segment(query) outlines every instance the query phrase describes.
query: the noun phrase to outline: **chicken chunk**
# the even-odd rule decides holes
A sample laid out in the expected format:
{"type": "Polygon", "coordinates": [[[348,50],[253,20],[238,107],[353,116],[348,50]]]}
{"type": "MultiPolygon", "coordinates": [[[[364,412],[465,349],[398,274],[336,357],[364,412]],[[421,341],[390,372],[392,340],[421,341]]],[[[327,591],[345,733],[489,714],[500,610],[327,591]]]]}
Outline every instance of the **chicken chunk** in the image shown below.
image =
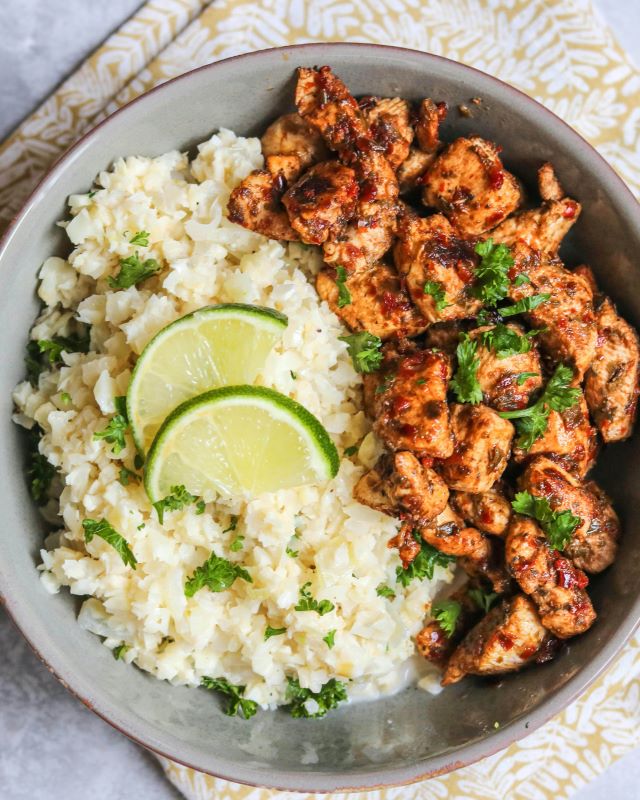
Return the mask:
{"type": "Polygon", "coordinates": [[[463,331],[463,326],[459,320],[453,320],[448,322],[438,323],[429,326],[425,332],[423,341],[426,347],[441,350],[449,355],[454,356],[460,340],[460,335],[463,331]]]}
{"type": "Polygon", "coordinates": [[[578,525],[571,539],[564,549],[564,553],[573,560],[576,567],[589,573],[598,573],[607,568],[615,559],[620,531],[619,521],[607,497],[595,484],[591,483],[591,489],[584,486],[575,478],[558,464],[541,455],[530,462],[520,480],[521,488],[534,496],[545,498],[553,511],[569,511],[579,519],[578,525]]]}
{"type": "Polygon", "coordinates": [[[551,548],[545,535],[534,521],[516,514],[510,525],[505,544],[505,554],[507,567],[525,594],[529,595],[537,607],[543,625],[553,634],[562,640],[585,632],[593,623],[597,615],[584,588],[588,585],[588,577],[569,560],[551,548]]]}
{"type": "Polygon", "coordinates": [[[424,182],[423,200],[425,204],[441,210],[462,233],[468,235],[478,235],[494,227],[501,222],[518,207],[521,201],[521,192],[517,181],[513,175],[504,169],[498,154],[498,148],[492,143],[477,136],[459,138],[451,144],[438,156],[425,175],[424,182]]]}
{"type": "Polygon", "coordinates": [[[452,454],[441,462],[440,468],[443,478],[450,488],[477,494],[488,491],[501,476],[508,462],[514,431],[513,425],[485,405],[451,404],[451,426],[454,438],[454,449],[452,454]]]}
{"type": "Polygon", "coordinates": [[[478,675],[495,675],[515,671],[534,661],[538,652],[549,635],[542,623],[533,602],[526,595],[519,594],[507,600],[504,600],[487,614],[466,636],[453,653],[448,662],[442,682],[443,687],[458,682],[467,674],[478,675]]]}
{"type": "Polygon", "coordinates": [[[476,355],[478,359],[477,378],[486,404],[498,411],[507,411],[524,408],[529,405],[532,395],[542,386],[542,370],[535,342],[529,342],[530,351],[500,357],[498,348],[500,341],[497,337],[506,328],[515,335],[524,337],[524,329],[517,324],[511,323],[499,327],[490,325],[478,328],[469,334],[471,339],[478,341],[476,355]],[[493,340],[488,339],[491,331],[495,336],[493,340]],[[530,373],[527,377],[521,378],[524,373],[530,373]]]}
{"type": "Polygon", "coordinates": [[[272,155],[265,158],[265,166],[268,172],[274,176],[281,176],[281,180],[285,181],[288,186],[296,181],[303,169],[300,158],[296,155],[272,155]]]}
{"type": "Polygon", "coordinates": [[[300,240],[298,233],[291,227],[287,213],[280,202],[287,185],[282,173],[273,174],[266,170],[256,170],[249,174],[232,192],[228,204],[228,217],[230,221],[273,239],[292,241],[300,240]]]}
{"type": "Polygon", "coordinates": [[[460,612],[456,620],[454,631],[450,634],[444,631],[439,622],[434,619],[428,622],[417,635],[415,641],[418,652],[427,660],[439,666],[443,666],[464,634],[478,621],[482,612],[469,594],[470,584],[466,584],[451,595],[448,599],[459,604],[460,612]]]}
{"type": "Polygon", "coordinates": [[[458,237],[445,217],[439,214],[426,218],[420,218],[411,213],[404,213],[399,220],[397,242],[394,249],[395,262],[400,275],[404,277],[412,300],[426,319],[431,323],[473,316],[481,309],[481,301],[472,295],[471,290],[477,258],[470,243],[458,237]]]}
{"type": "Polygon", "coordinates": [[[504,565],[503,543],[499,539],[487,537],[474,528],[466,526],[461,517],[448,505],[432,522],[419,528],[420,535],[425,542],[445,554],[456,557],[461,568],[472,577],[488,581],[497,593],[502,593],[510,589],[510,580],[504,565]]]}
{"type": "Polygon", "coordinates": [[[453,451],[453,441],[446,398],[451,371],[450,359],[446,354],[417,348],[413,343],[401,342],[397,344],[389,342],[383,346],[383,360],[381,368],[377,372],[364,375],[364,392],[365,406],[374,421],[373,430],[391,450],[407,450],[421,457],[447,458],[453,451]]]}
{"type": "Polygon", "coordinates": [[[374,468],[360,478],[354,489],[354,498],[363,504],[388,515],[410,521],[416,525],[426,524],[440,514],[447,505],[449,494],[448,488],[438,473],[429,466],[424,465],[411,453],[404,450],[395,453],[383,455],[374,468]]]}
{"type": "Polygon", "coordinates": [[[399,277],[393,267],[383,264],[378,264],[368,269],[347,276],[344,285],[349,293],[350,303],[339,305],[339,290],[336,281],[336,272],[332,269],[326,269],[317,274],[316,289],[321,299],[326,300],[330,308],[353,331],[366,331],[385,340],[391,337],[410,337],[417,336],[425,330],[428,324],[412,304],[406,292],[402,289],[399,277]]]}
{"type": "Polygon", "coordinates": [[[511,517],[511,505],[504,493],[500,483],[496,483],[492,488],[480,494],[475,494],[455,491],[451,493],[450,501],[452,506],[464,519],[470,525],[485,533],[502,537],[506,534],[511,517]]]}
{"type": "Polygon", "coordinates": [[[411,147],[408,156],[400,165],[397,170],[396,174],[399,186],[399,193],[403,195],[417,188],[420,184],[422,177],[436,158],[436,153],[427,153],[420,149],[415,147],[411,147]]]}
{"type": "Polygon", "coordinates": [[[447,109],[446,103],[434,103],[430,98],[425,98],[420,104],[418,109],[415,126],[416,137],[421,151],[430,154],[435,153],[440,147],[439,131],[440,125],[446,117],[447,109]]]}
{"type": "Polygon", "coordinates": [[[384,155],[393,169],[397,169],[407,158],[414,136],[414,132],[410,122],[410,107],[407,101],[398,97],[392,98],[379,98],[371,96],[366,96],[359,101],[359,106],[363,112],[371,134],[376,144],[381,147],[384,155]]]}
{"type": "Polygon", "coordinates": [[[510,246],[521,240],[531,247],[552,256],[556,255],[563,239],[580,215],[581,207],[576,201],[565,196],[551,165],[547,163],[540,168],[538,175],[539,189],[544,202],[540,208],[522,211],[507,219],[492,231],[491,235],[495,243],[503,243],[510,246]]]}
{"type": "Polygon", "coordinates": [[[639,345],[637,331],[619,316],[613,303],[607,298],[600,305],[596,314],[598,336],[595,356],[585,377],[585,397],[594,420],[605,442],[624,440],[631,435],[635,419],[638,397],[639,361],[639,345]]]}
{"type": "Polygon", "coordinates": [[[284,194],[282,201],[287,211],[292,228],[299,234],[302,241],[307,244],[323,244],[328,238],[339,236],[355,212],[358,190],[354,170],[335,161],[326,161],[315,165],[303,174],[284,194]]]}
{"type": "Polygon", "coordinates": [[[298,113],[290,113],[282,116],[275,120],[266,130],[261,139],[262,151],[265,158],[272,156],[294,156],[298,158],[301,171],[318,162],[326,160],[328,156],[328,150],[320,133],[310,125],[298,113]]]}
{"type": "Polygon", "coordinates": [[[588,282],[583,276],[571,272],[564,268],[560,262],[538,254],[521,243],[515,252],[514,272],[526,275],[531,283],[512,284],[509,293],[512,300],[517,301],[535,295],[548,294],[549,298],[525,315],[531,327],[546,328],[537,338],[541,347],[554,362],[562,362],[572,366],[575,374],[576,383],[580,382],[595,356],[597,340],[596,320],[593,305],[593,294],[588,282]]]}
{"type": "Polygon", "coordinates": [[[518,464],[540,455],[546,455],[578,478],[583,478],[594,463],[598,447],[596,430],[591,424],[584,397],[580,395],[579,402],[562,412],[551,410],[548,419],[546,432],[531,445],[527,451],[515,446],[513,450],[513,458],[518,464]]]}

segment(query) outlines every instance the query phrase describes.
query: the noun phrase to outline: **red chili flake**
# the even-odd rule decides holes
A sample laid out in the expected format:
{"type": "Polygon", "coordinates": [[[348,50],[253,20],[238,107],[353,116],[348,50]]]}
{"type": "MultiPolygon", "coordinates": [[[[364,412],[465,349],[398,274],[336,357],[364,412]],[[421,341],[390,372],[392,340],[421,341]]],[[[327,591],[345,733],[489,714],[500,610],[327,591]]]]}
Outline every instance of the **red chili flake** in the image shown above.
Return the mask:
{"type": "Polygon", "coordinates": [[[474,278],[474,274],[467,266],[464,262],[458,261],[455,267],[457,274],[461,280],[465,283],[471,283],[474,278]]]}
{"type": "Polygon", "coordinates": [[[557,584],[563,588],[571,588],[576,587],[580,589],[584,589],[588,585],[589,581],[586,575],[583,571],[576,568],[565,558],[560,556],[554,559],[553,566],[557,573],[557,584]]]}
{"type": "Polygon", "coordinates": [[[577,210],[577,204],[573,201],[568,201],[565,206],[563,213],[563,217],[568,219],[572,219],[575,217],[577,210]]]}
{"type": "Polygon", "coordinates": [[[411,407],[411,403],[410,399],[402,396],[399,396],[394,399],[393,404],[393,412],[398,415],[401,414],[411,407]]]}
{"type": "Polygon", "coordinates": [[[537,653],[539,648],[531,646],[531,647],[526,648],[520,652],[520,656],[523,660],[527,660],[533,657],[537,653]]]}
{"type": "Polygon", "coordinates": [[[364,202],[370,202],[374,200],[377,196],[377,187],[374,183],[370,181],[366,181],[362,186],[360,192],[360,197],[364,202]]]}
{"type": "Polygon", "coordinates": [[[509,636],[501,631],[498,631],[496,635],[499,642],[505,650],[509,650],[513,648],[514,644],[514,640],[509,636]]]}
{"type": "Polygon", "coordinates": [[[487,217],[486,222],[487,227],[492,227],[502,220],[504,216],[503,212],[497,211],[487,217]]]}
{"type": "Polygon", "coordinates": [[[500,189],[504,182],[504,172],[502,168],[496,165],[490,170],[489,175],[489,182],[490,188],[495,189],[500,189]]]}
{"type": "Polygon", "coordinates": [[[423,467],[423,468],[427,469],[432,467],[434,462],[434,458],[429,456],[424,456],[420,458],[420,462],[423,467]]]}

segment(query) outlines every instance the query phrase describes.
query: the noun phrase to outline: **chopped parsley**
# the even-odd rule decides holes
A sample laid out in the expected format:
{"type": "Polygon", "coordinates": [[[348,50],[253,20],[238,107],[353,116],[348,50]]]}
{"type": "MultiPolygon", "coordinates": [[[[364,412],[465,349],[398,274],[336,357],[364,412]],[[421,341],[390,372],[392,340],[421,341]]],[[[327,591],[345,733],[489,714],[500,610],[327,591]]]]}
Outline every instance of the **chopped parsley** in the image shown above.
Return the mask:
{"type": "MultiPolygon", "coordinates": [[[[152,503],[157,513],[160,524],[163,524],[165,512],[170,511],[179,510],[190,504],[199,502],[199,498],[189,493],[183,485],[171,486],[171,493],[160,501],[152,503]]],[[[201,513],[205,510],[203,505],[202,510],[196,513],[201,513]]]]}
{"type": "Polygon", "coordinates": [[[130,649],[130,645],[124,644],[126,643],[122,643],[117,646],[112,650],[112,654],[115,660],[122,660],[127,651],[130,649]]]}
{"type": "Polygon", "coordinates": [[[286,627],[278,628],[274,628],[268,625],[265,630],[264,637],[265,641],[272,637],[282,635],[287,631],[286,627]]]}
{"type": "Polygon", "coordinates": [[[290,375],[292,379],[293,380],[297,380],[297,373],[292,370],[290,370],[290,375]]]}
{"type": "Polygon", "coordinates": [[[204,676],[201,681],[201,686],[210,690],[216,691],[229,697],[230,699],[224,713],[229,716],[236,716],[240,710],[243,719],[249,719],[255,715],[258,707],[256,702],[243,697],[245,689],[245,685],[236,685],[232,684],[225,678],[212,678],[204,676]]]}
{"type": "Polygon", "coordinates": [[[94,433],[93,440],[104,440],[112,445],[112,452],[117,455],[126,447],[125,433],[129,428],[129,423],[126,406],[126,397],[120,396],[114,399],[116,413],[112,418],[105,429],[94,433]]]}
{"type": "Polygon", "coordinates": [[[119,473],[119,477],[118,479],[122,486],[128,486],[131,481],[138,482],[140,481],[140,476],[136,473],[125,466],[121,466],[119,473]]]}
{"type": "Polygon", "coordinates": [[[500,309],[499,310],[500,316],[507,317],[519,314],[529,312],[533,310],[543,303],[549,300],[551,295],[547,293],[543,293],[523,298],[514,304],[500,309]]]}
{"type": "Polygon", "coordinates": [[[342,266],[336,266],[336,282],[338,290],[338,300],[337,304],[339,309],[352,303],[351,295],[347,286],[346,287],[346,282],[349,276],[346,269],[342,266]]]}
{"type": "Polygon", "coordinates": [[[54,477],[58,469],[50,463],[45,455],[40,453],[38,447],[40,439],[40,435],[36,427],[30,432],[29,451],[26,466],[26,474],[28,481],[30,494],[33,500],[39,505],[44,505],[49,498],[49,491],[54,477]]]}
{"type": "Polygon", "coordinates": [[[142,230],[135,233],[129,240],[130,244],[145,247],[149,247],[149,239],[150,233],[146,231],[142,230]]]}
{"type": "Polygon", "coordinates": [[[83,325],[83,330],[79,333],[66,336],[55,335],[50,339],[44,339],[28,342],[26,350],[25,363],[27,367],[27,376],[30,382],[35,386],[41,373],[49,367],[55,367],[63,363],[62,353],[66,352],[71,353],[76,352],[87,353],[90,346],[89,328],[83,325]]]}
{"type": "Polygon", "coordinates": [[[356,372],[361,373],[370,373],[376,371],[380,366],[382,362],[382,354],[380,350],[382,343],[380,338],[366,331],[339,337],[340,340],[346,342],[348,346],[348,352],[352,360],[356,372]]]}
{"type": "Polygon", "coordinates": [[[493,351],[499,359],[503,359],[515,355],[528,353],[531,349],[531,339],[540,333],[540,330],[533,330],[521,335],[517,331],[502,323],[499,323],[489,330],[484,331],[480,334],[479,339],[484,347],[493,351]]]}
{"type": "Polygon", "coordinates": [[[432,617],[437,621],[441,629],[449,638],[454,634],[456,627],[462,608],[460,602],[450,599],[443,599],[432,604],[430,612],[432,617]]]}
{"type": "Polygon", "coordinates": [[[253,583],[252,579],[247,570],[235,563],[211,553],[208,559],[194,571],[193,575],[185,582],[184,592],[186,597],[192,597],[200,590],[205,587],[214,592],[221,592],[227,590],[237,578],[253,583]]]}
{"type": "Polygon", "coordinates": [[[315,611],[322,616],[334,610],[335,606],[331,601],[324,599],[319,601],[313,598],[308,588],[311,584],[310,580],[304,584],[300,589],[300,598],[298,604],[293,608],[297,611],[315,611]]]}
{"type": "Polygon", "coordinates": [[[468,595],[478,608],[485,613],[488,613],[495,602],[498,598],[498,594],[494,592],[486,592],[479,588],[472,588],[467,591],[468,595]]]}
{"type": "Polygon", "coordinates": [[[350,457],[354,455],[358,452],[358,445],[353,445],[348,447],[344,449],[344,454],[346,457],[350,457]]]}
{"type": "Polygon", "coordinates": [[[390,599],[395,599],[396,595],[392,588],[385,584],[382,583],[377,586],[376,590],[376,594],[381,597],[384,597],[390,599]]]}
{"type": "Polygon", "coordinates": [[[329,649],[333,648],[335,643],[335,639],[336,629],[331,629],[327,634],[327,635],[323,637],[323,640],[327,645],[329,649]]]}
{"type": "Polygon", "coordinates": [[[526,491],[516,493],[512,506],[516,512],[533,518],[539,523],[553,549],[561,551],[566,547],[581,522],[580,518],[574,515],[570,510],[559,511],[553,511],[547,499],[543,497],[535,496],[526,491]]]}
{"type": "Polygon", "coordinates": [[[395,382],[396,376],[395,374],[389,373],[384,378],[380,384],[376,387],[375,394],[381,394],[387,391],[393,384],[395,382]]]}
{"type": "Polygon", "coordinates": [[[427,281],[424,286],[424,293],[432,296],[437,311],[441,311],[450,305],[446,299],[446,293],[442,284],[435,281],[427,281]]]}
{"type": "Polygon", "coordinates": [[[515,278],[513,282],[513,287],[519,287],[525,284],[531,284],[531,279],[524,273],[519,273],[515,278]]]}
{"type": "Polygon", "coordinates": [[[551,410],[562,412],[573,406],[579,401],[580,389],[570,386],[573,376],[573,371],[563,364],[559,364],[540,397],[533,405],[523,409],[499,413],[504,419],[515,419],[519,437],[516,443],[519,448],[526,450],[530,449],[534,442],[546,432],[548,424],[548,418],[551,410]]]}
{"type": "Polygon", "coordinates": [[[245,537],[241,535],[237,535],[230,545],[230,552],[238,552],[243,549],[245,537]]]}
{"type": "Polygon", "coordinates": [[[125,259],[120,259],[120,271],[115,277],[110,276],[107,281],[110,288],[115,289],[127,289],[142,282],[157,273],[161,268],[159,263],[155,259],[141,260],[137,253],[125,259]]]}
{"type": "Polygon", "coordinates": [[[230,522],[228,527],[221,532],[225,533],[232,532],[236,530],[239,519],[239,517],[235,515],[230,515],[230,522]]]}
{"type": "Polygon", "coordinates": [[[71,395],[67,392],[62,392],[60,396],[60,401],[63,405],[67,405],[71,404],[72,400],[71,395]]]}
{"type": "Polygon", "coordinates": [[[298,679],[289,677],[286,696],[289,711],[292,717],[299,718],[317,718],[325,716],[328,711],[336,708],[342,702],[347,700],[346,685],[333,678],[323,685],[319,692],[313,692],[309,689],[301,687],[298,679]]]}
{"type": "MultiPolygon", "coordinates": [[[[292,549],[291,545],[291,541],[285,551],[288,556],[293,558],[298,557],[300,551],[292,549]]],[[[299,540],[299,534],[295,533],[292,538],[294,540],[299,540]]]]}
{"type": "Polygon", "coordinates": [[[204,500],[199,500],[196,504],[196,513],[197,515],[201,515],[205,512],[206,504],[204,500]]]}
{"type": "Polygon", "coordinates": [[[450,382],[450,388],[455,394],[459,402],[475,404],[482,402],[483,396],[481,388],[477,378],[477,372],[480,361],[476,354],[477,343],[469,338],[468,334],[462,334],[461,340],[456,349],[457,363],[457,368],[454,376],[450,382]]]}
{"type": "Polygon", "coordinates": [[[447,555],[438,550],[424,541],[417,530],[413,530],[413,537],[420,543],[421,549],[415,559],[405,568],[399,565],[396,569],[396,581],[406,588],[415,578],[416,580],[433,579],[435,566],[446,567],[455,561],[455,557],[447,555]]]}
{"type": "Polygon", "coordinates": [[[474,295],[482,300],[483,304],[494,308],[499,301],[503,300],[507,295],[510,284],[508,273],[515,262],[508,247],[503,244],[494,245],[492,237],[483,242],[479,242],[475,247],[475,252],[481,256],[481,260],[475,272],[476,281],[473,290],[474,295]]]}
{"type": "Polygon", "coordinates": [[[522,386],[529,378],[539,377],[539,373],[533,372],[521,372],[517,377],[517,382],[516,380],[518,386],[522,386]]]}
{"type": "Polygon", "coordinates": [[[84,530],[84,538],[87,543],[91,542],[96,535],[101,538],[114,548],[121,558],[124,564],[131,567],[136,570],[137,560],[129,545],[122,535],[114,529],[112,525],[104,518],[100,520],[84,519],[82,523],[84,530]]]}

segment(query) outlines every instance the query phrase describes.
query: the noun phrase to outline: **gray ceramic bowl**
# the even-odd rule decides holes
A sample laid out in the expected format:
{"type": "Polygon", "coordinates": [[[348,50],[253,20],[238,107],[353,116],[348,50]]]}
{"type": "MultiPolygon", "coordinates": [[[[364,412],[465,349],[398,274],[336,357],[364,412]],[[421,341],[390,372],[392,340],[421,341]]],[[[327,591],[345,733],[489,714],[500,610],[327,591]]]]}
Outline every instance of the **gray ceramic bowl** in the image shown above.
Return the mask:
{"type": "Polygon", "coordinates": [[[0,405],[0,485],[3,522],[0,544],[0,586],[6,607],[45,663],[84,703],[124,733],[152,749],[198,769],[241,782],[301,791],[351,789],[406,782],[451,770],[500,750],[560,711],[607,666],[631,634],[640,616],[640,521],[638,517],[640,450],[637,439],[602,453],[597,474],[613,498],[625,524],[621,552],[614,566],[592,582],[592,595],[600,617],[590,632],[569,644],[556,662],[492,683],[468,679],[435,697],[413,688],[379,702],[344,707],[320,721],[294,720],[285,713],[260,713],[250,722],[224,716],[214,696],[202,690],[175,688],[114,660],[108,650],[75,623],[78,601],[64,592],[51,598],[43,589],[35,569],[44,528],[27,493],[21,467],[23,458],[18,428],[11,423],[11,389],[24,375],[22,358],[28,330],[36,313],[36,272],[46,256],[69,249],[55,223],[64,216],[67,195],[88,190],[95,175],[119,155],[133,154],[157,155],[173,148],[188,149],[222,125],[242,134],[259,134],[273,117],[292,108],[295,65],[331,64],[356,95],[370,93],[448,101],[451,112],[444,126],[444,138],[476,132],[502,144],[506,165],[532,186],[540,162],[552,160],[568,192],[584,204],[584,213],[566,245],[567,262],[589,261],[600,283],[635,325],[640,325],[639,271],[640,221],[637,202],[603,159],[579,136],[546,109],[512,88],[466,66],[419,52],[371,45],[331,44],[276,49],[222,61],[175,79],[122,109],[79,142],[55,167],[35,192],[5,238],[0,254],[2,342],[0,405]],[[478,95],[484,100],[469,119],[458,115],[457,106],[478,95]]]}

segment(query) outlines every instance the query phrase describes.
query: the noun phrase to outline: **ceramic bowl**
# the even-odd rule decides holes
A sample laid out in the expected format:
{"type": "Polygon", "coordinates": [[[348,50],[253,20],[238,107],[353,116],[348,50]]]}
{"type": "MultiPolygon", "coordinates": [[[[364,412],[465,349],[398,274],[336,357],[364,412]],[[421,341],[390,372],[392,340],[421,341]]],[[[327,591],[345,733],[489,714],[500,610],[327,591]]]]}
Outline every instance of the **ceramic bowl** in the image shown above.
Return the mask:
{"type": "Polygon", "coordinates": [[[4,355],[0,363],[0,486],[3,523],[0,541],[0,589],[8,611],[44,662],[81,701],[134,740],[177,761],[235,781],[301,791],[347,790],[413,781],[462,766],[502,749],[560,711],[606,668],[632,632],[640,616],[640,501],[640,446],[637,438],[602,453],[596,475],[611,495],[623,521],[624,535],[616,564],[592,581],[592,595],[599,617],[590,632],[570,642],[555,662],[492,682],[468,679],[435,696],[412,687],[386,699],[342,707],[321,720],[296,720],[284,712],[258,714],[250,721],[224,716],[214,694],[171,685],[116,661],[96,637],[81,629],[75,621],[79,601],[64,591],[52,597],[43,590],[36,568],[44,527],[29,497],[22,471],[24,442],[11,419],[11,390],[24,376],[23,354],[29,328],[37,312],[36,273],[47,255],[68,253],[69,247],[55,221],[65,218],[65,201],[71,193],[88,191],[94,177],[117,157],[128,154],[155,155],[177,148],[187,151],[222,125],[244,135],[259,134],[275,116],[291,110],[296,66],[330,64],[356,94],[400,95],[415,101],[427,96],[448,102],[450,112],[442,130],[444,139],[476,132],[503,145],[504,163],[534,189],[536,168],[547,159],[553,162],[568,193],[583,203],[583,214],[562,251],[570,266],[585,261],[592,265],[601,287],[617,301],[624,316],[640,326],[640,217],[635,199],[610,167],[582,138],[545,108],[506,84],[470,68],[439,57],[398,48],[349,44],[315,44],[256,52],[209,65],[172,80],[131,103],[88,134],[63,157],[35,191],[5,237],[0,255],[2,342],[4,355]],[[458,113],[458,107],[477,95],[483,99],[468,118],[458,113]]]}

